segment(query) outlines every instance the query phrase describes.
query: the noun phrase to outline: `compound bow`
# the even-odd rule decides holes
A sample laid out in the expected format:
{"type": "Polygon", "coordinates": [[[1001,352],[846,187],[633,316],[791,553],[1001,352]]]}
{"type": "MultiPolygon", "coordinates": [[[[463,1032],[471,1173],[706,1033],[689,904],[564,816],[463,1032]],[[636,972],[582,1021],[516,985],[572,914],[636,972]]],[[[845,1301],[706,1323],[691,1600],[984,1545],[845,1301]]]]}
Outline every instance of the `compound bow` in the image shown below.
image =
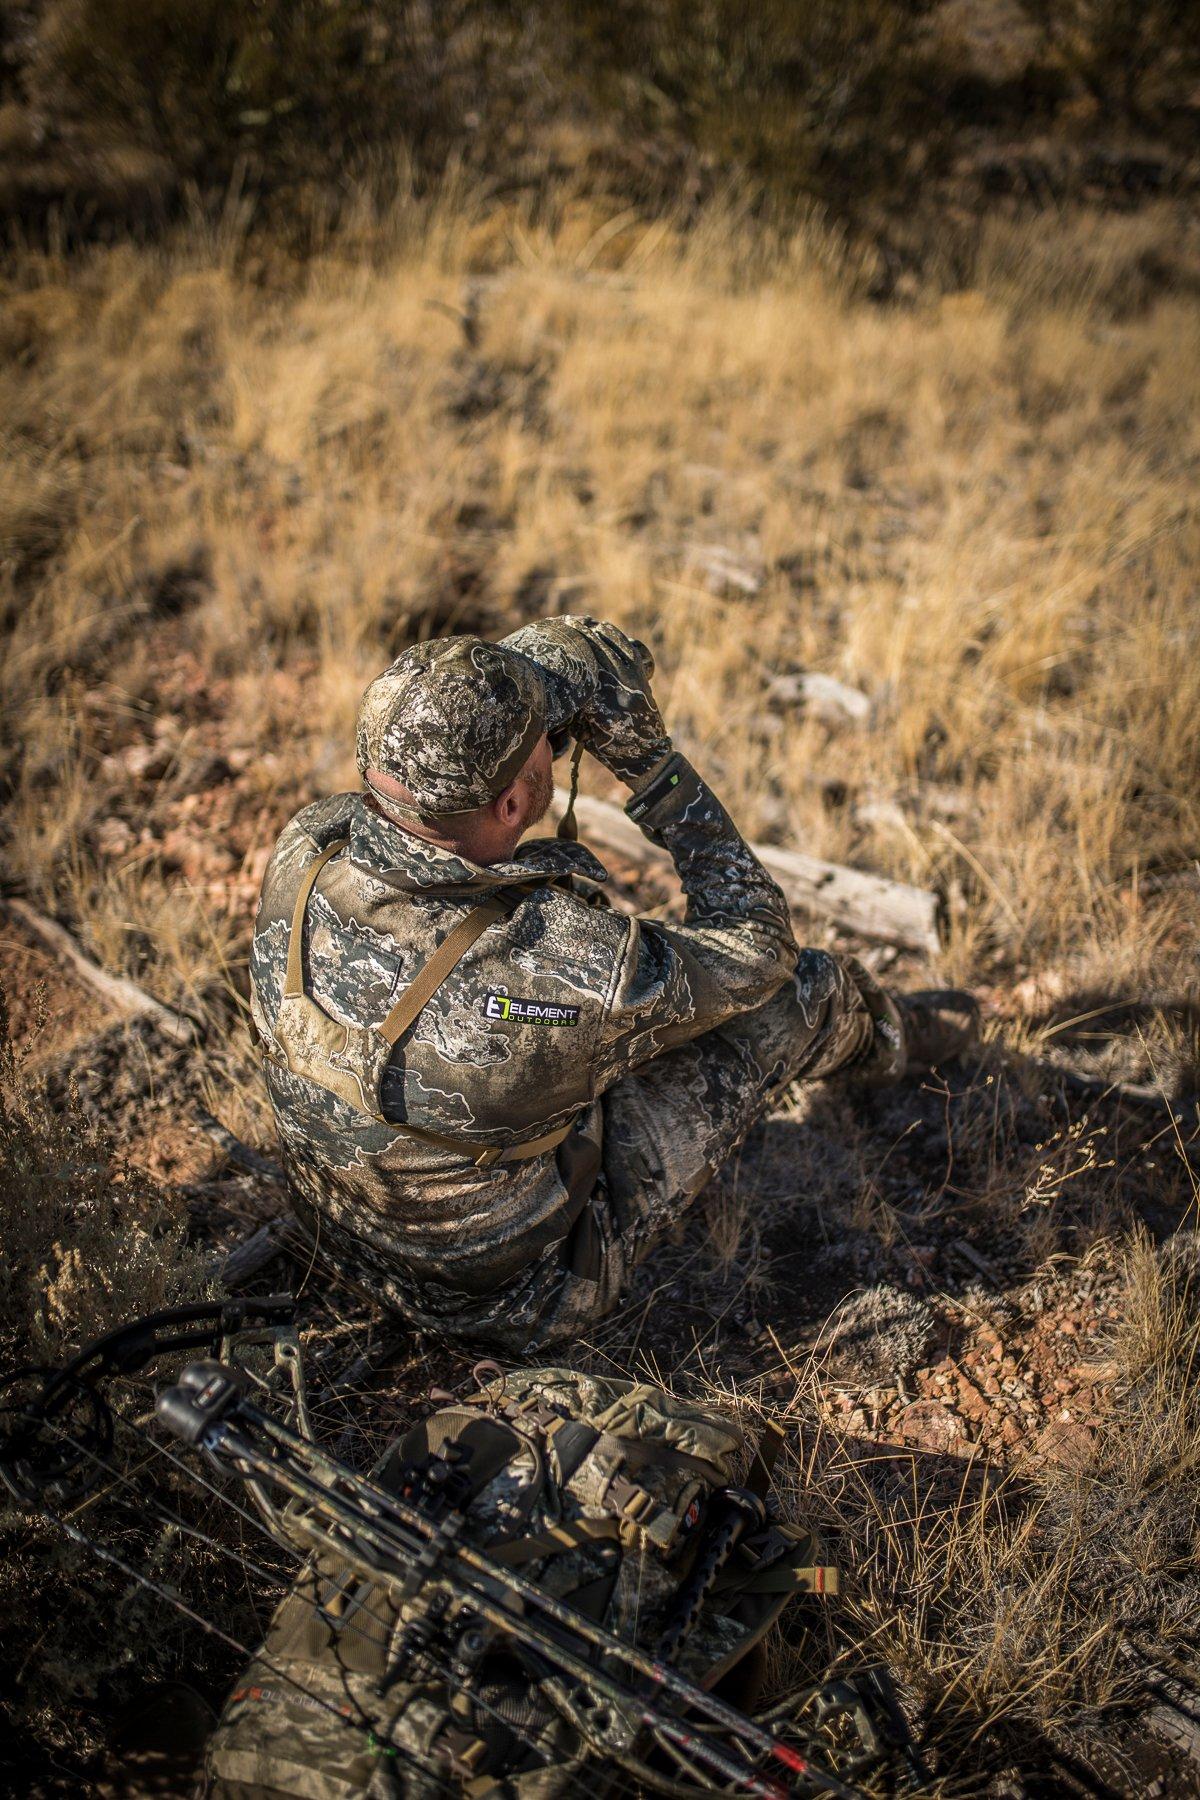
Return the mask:
{"type": "MultiPolygon", "coordinates": [[[[314,1441],[290,1296],[174,1308],[149,1315],[93,1341],[61,1369],[19,1369],[0,1388],[0,1476],[21,1504],[43,1511],[73,1537],[247,1655],[246,1647],[84,1533],[58,1510],[85,1492],[94,1475],[112,1468],[113,1411],[97,1384],[110,1376],[130,1376],[167,1351],[208,1350],[157,1397],[156,1422],[199,1452],[216,1473],[246,1487],[273,1541],[298,1555],[330,1558],[393,1597],[407,1622],[392,1653],[388,1683],[426,1670],[463,1690],[482,1645],[502,1644],[544,1680],[544,1687],[588,1753],[628,1773],[639,1786],[677,1795],[720,1788],[774,1800],[809,1792],[851,1797],[860,1792],[787,1740],[796,1727],[782,1709],[756,1720],[696,1685],[674,1667],[680,1624],[653,1655],[609,1632],[508,1567],[501,1567],[464,1537],[463,1472],[439,1457],[410,1470],[396,1493],[357,1473],[314,1441]],[[247,1374],[228,1366],[235,1342],[265,1339],[274,1345],[275,1369],[290,1378],[291,1424],[254,1402],[247,1374]],[[646,1762],[647,1754],[687,1772],[689,1787],[646,1762]]],[[[849,1758],[852,1773],[889,1757],[918,1782],[925,1776],[882,1670],[826,1685],[810,1696],[814,1721],[844,1717],[857,1743],[849,1758]]]]}

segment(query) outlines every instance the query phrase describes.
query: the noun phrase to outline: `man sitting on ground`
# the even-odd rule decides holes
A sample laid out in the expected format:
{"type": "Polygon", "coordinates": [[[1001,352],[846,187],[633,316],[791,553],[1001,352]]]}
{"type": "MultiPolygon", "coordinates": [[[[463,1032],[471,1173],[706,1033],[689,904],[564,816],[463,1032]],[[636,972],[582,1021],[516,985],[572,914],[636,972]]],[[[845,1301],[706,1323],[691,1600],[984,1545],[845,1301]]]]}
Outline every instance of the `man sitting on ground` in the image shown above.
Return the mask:
{"type": "Polygon", "coordinates": [[[366,790],[310,804],[282,832],[265,875],[252,953],[252,1005],[295,1209],[325,1253],[390,1308],[441,1334],[520,1353],[578,1333],[616,1305],[638,1263],[791,1082],[839,1075],[876,1083],[954,1055],[975,1037],[976,1008],[966,995],[889,996],[855,960],[796,946],[785,900],[702,778],[672,746],[651,690],[650,654],[611,624],[567,616],[524,627],[496,645],[461,635],[412,647],[366,689],[358,719],[357,759],[366,790]],[[683,924],[623,915],[602,899],[605,871],[588,849],[566,837],[521,840],[551,801],[553,752],[569,735],[633,790],[627,813],[672,857],[687,900],[683,924]]]}

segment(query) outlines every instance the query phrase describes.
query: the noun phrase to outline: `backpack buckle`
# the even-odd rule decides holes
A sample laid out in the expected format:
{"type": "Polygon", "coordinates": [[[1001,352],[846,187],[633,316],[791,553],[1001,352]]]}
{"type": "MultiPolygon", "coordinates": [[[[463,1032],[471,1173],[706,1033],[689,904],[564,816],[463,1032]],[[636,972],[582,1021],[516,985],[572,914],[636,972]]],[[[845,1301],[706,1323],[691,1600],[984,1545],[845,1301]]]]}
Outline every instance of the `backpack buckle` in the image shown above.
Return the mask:
{"type": "Polygon", "coordinates": [[[503,1153],[503,1146],[485,1146],[473,1160],[474,1166],[478,1168],[486,1168],[495,1165],[500,1159],[503,1153]]]}
{"type": "Polygon", "coordinates": [[[658,1504],[648,1492],[635,1486],[620,1507],[622,1516],[639,1525],[643,1524],[647,1517],[658,1510],[658,1504]]]}

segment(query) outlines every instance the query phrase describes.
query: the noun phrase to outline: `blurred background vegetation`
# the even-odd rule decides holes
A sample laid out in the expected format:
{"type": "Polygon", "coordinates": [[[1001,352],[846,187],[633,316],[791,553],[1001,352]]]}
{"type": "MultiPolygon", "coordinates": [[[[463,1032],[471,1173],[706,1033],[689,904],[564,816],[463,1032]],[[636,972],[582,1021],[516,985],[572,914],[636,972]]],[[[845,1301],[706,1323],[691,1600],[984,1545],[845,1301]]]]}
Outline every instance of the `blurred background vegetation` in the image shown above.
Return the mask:
{"type": "Polygon", "coordinates": [[[717,186],[736,183],[762,207],[786,213],[815,200],[855,228],[876,233],[923,201],[936,216],[1010,195],[1042,202],[1092,190],[1120,204],[1194,182],[1200,60],[1200,9],[1190,0],[755,0],[474,0],[19,0],[0,8],[0,213],[27,232],[53,225],[68,238],[158,228],[182,212],[236,203],[301,239],[330,225],[367,191],[385,205],[397,179],[425,184],[457,165],[504,195],[567,173],[639,206],[698,207],[717,186]]]}

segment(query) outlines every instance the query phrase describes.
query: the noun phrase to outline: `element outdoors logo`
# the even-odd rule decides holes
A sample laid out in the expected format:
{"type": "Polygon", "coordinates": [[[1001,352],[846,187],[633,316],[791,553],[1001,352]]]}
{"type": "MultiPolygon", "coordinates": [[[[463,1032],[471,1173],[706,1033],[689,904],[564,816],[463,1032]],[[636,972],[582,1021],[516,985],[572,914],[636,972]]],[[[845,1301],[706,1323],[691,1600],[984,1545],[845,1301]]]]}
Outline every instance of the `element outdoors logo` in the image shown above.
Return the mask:
{"type": "Polygon", "coordinates": [[[484,1012],[488,1018],[558,1027],[577,1025],[579,1018],[579,1008],[553,1005],[514,997],[506,993],[488,992],[484,997],[484,1012]]]}

